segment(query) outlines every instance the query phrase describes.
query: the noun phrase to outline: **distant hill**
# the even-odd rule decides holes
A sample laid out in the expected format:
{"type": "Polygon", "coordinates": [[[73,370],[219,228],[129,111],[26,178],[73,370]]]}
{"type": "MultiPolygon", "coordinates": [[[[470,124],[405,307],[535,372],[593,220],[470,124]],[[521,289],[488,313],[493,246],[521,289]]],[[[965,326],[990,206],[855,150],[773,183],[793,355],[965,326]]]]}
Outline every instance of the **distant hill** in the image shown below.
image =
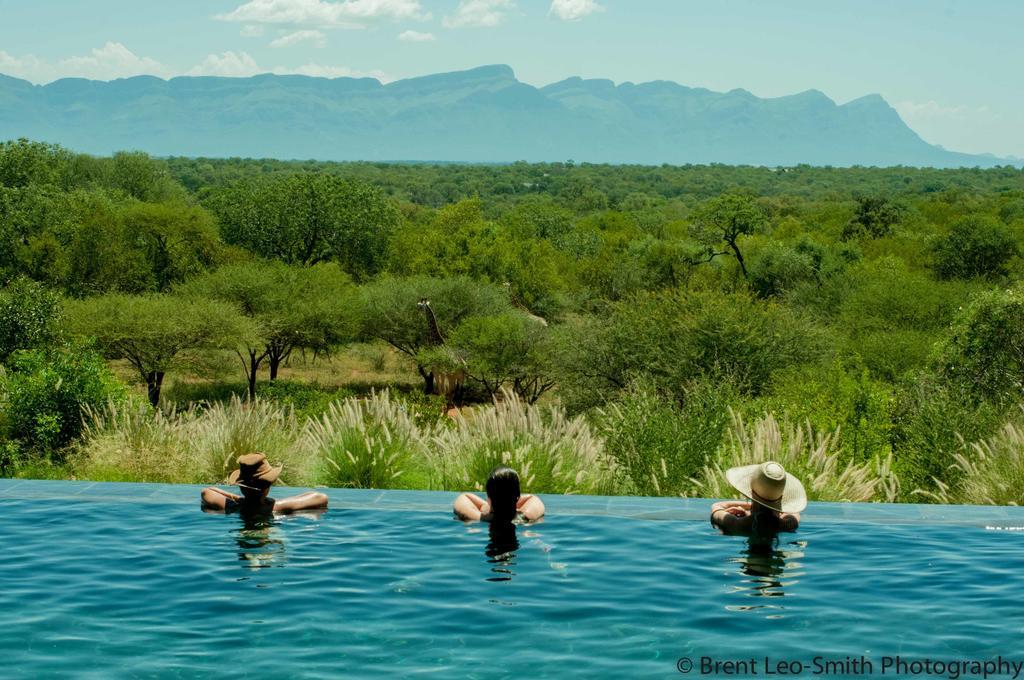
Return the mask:
{"type": "Polygon", "coordinates": [[[518,81],[510,67],[498,65],[386,83],[371,79],[262,75],[247,78],[179,77],[167,80],[146,76],[104,82],[65,78],[43,86],[0,75],[0,139],[23,137],[60,143],[75,150],[100,154],[134,148],[158,155],[335,160],[420,160],[483,162],[576,160],[593,162],[655,164],[715,163],[763,165],[993,166],[1011,162],[991,156],[956,153],[924,142],[880,95],[869,95],[840,106],[816,89],[781,98],[761,99],[742,89],[723,93],[661,81],[637,84],[573,78],[539,88],[518,81]]]}

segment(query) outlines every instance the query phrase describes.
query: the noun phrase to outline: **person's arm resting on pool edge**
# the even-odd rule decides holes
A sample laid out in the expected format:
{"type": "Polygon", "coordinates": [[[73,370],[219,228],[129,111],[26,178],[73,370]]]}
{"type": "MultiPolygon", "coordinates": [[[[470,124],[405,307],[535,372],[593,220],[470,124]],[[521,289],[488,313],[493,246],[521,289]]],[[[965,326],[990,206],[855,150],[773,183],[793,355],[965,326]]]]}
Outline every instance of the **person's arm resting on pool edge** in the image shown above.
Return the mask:
{"type": "Polygon", "coordinates": [[[288,513],[305,510],[322,509],[327,507],[328,503],[328,497],[325,493],[311,491],[274,502],[273,511],[276,513],[288,513]]]}
{"type": "Polygon", "coordinates": [[[543,501],[537,496],[528,494],[520,497],[517,503],[517,509],[524,519],[528,521],[533,521],[539,519],[545,515],[545,507],[543,501]]]}
{"type": "Polygon", "coordinates": [[[241,496],[227,492],[215,487],[206,487],[201,493],[202,505],[204,509],[225,510],[228,506],[229,502],[233,502],[237,503],[241,500],[241,496]]]}
{"type": "MultiPolygon", "coordinates": [[[[753,519],[750,502],[738,501],[723,501],[712,504],[710,518],[712,525],[718,528],[726,534],[743,533],[750,531],[753,519]]],[[[794,532],[798,527],[800,517],[799,513],[779,513],[779,531],[794,532]]]]}
{"type": "MultiPolygon", "coordinates": [[[[462,493],[455,501],[453,505],[453,511],[457,518],[466,521],[476,521],[484,519],[490,514],[490,507],[487,502],[474,494],[462,493]]],[[[542,501],[538,496],[528,494],[520,496],[516,504],[516,510],[525,521],[533,521],[545,516],[545,507],[542,501]]]]}
{"type": "Polygon", "coordinates": [[[486,503],[475,494],[463,493],[458,496],[453,505],[453,511],[457,518],[466,521],[477,521],[482,519],[482,509],[486,503]]]}

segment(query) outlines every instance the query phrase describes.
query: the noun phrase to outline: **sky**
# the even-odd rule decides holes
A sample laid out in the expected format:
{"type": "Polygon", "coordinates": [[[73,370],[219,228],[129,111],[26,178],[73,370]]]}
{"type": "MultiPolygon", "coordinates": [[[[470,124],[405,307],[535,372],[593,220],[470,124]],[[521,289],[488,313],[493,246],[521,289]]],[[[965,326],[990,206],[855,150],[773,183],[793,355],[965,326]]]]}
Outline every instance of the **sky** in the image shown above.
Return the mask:
{"type": "Polygon", "coordinates": [[[65,76],[107,80],[141,74],[246,76],[264,72],[295,73],[327,77],[370,76],[384,81],[493,64],[509,64],[521,81],[541,86],[573,76],[635,82],[663,80],[720,91],[742,88],[762,97],[776,97],[816,88],[840,104],[867,94],[880,93],[925,140],[958,151],[1024,157],[1024,0],[449,0],[0,0],[0,73],[44,84],[65,76]]]}

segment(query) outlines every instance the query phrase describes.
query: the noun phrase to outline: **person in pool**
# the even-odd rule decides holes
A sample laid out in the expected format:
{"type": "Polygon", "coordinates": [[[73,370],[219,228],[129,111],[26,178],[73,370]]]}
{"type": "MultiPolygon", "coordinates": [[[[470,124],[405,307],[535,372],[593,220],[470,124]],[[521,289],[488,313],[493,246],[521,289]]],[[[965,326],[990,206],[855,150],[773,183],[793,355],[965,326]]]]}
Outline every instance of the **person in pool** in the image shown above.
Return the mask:
{"type": "Polygon", "coordinates": [[[781,464],[771,461],[765,463],[732,468],[726,471],[726,477],[730,484],[751,501],[723,501],[714,503],[711,508],[710,522],[725,534],[758,537],[772,537],[779,532],[791,532],[797,529],[800,519],[799,513],[807,507],[806,493],[802,484],[797,478],[786,472],[781,464]]]}
{"type": "Polygon", "coordinates": [[[327,507],[329,497],[319,492],[308,492],[280,500],[271,499],[268,494],[271,487],[277,480],[284,466],[271,467],[264,454],[252,453],[241,456],[237,459],[238,469],[232,472],[227,483],[239,486],[242,495],[233,494],[215,487],[209,487],[203,490],[201,494],[203,508],[209,510],[231,511],[236,510],[249,514],[291,513],[296,511],[322,509],[327,507]]]}
{"type": "Polygon", "coordinates": [[[520,482],[518,474],[510,468],[502,466],[491,471],[486,483],[486,501],[475,494],[463,493],[454,502],[453,509],[456,516],[465,521],[481,520],[496,523],[512,522],[516,520],[525,521],[533,521],[541,518],[545,512],[545,507],[541,499],[534,495],[522,495],[520,491],[520,482]]]}

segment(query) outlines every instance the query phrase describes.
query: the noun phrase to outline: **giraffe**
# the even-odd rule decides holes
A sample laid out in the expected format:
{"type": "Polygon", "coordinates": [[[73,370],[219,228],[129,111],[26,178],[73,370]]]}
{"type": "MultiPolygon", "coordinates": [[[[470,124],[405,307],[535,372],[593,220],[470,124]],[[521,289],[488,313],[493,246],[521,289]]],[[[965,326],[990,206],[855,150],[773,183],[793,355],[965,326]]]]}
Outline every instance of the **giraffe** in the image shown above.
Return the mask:
{"type": "MultiPolygon", "coordinates": [[[[446,411],[450,414],[458,409],[456,405],[457,397],[466,379],[466,372],[464,366],[451,371],[441,367],[433,366],[428,375],[428,391],[444,396],[446,401],[446,411]]],[[[433,344],[440,347],[445,346],[445,342],[429,300],[423,297],[417,304],[426,317],[433,344]]]]}

